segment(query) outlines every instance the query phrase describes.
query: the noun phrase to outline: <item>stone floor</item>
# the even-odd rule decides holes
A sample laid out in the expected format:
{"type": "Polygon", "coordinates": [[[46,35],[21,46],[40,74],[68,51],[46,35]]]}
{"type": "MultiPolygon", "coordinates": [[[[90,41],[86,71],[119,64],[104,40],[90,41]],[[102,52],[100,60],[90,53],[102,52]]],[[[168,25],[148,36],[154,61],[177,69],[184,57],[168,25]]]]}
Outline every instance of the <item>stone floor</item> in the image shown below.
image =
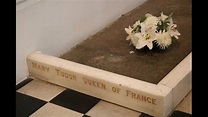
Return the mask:
{"type": "MultiPolygon", "coordinates": [[[[22,82],[16,85],[16,117],[153,117],[149,115],[138,111],[133,110],[114,104],[101,99],[97,98],[84,94],[62,87],[41,80],[28,78],[22,82]]],[[[169,117],[192,117],[192,90],[180,103],[174,110],[169,117]]]]}

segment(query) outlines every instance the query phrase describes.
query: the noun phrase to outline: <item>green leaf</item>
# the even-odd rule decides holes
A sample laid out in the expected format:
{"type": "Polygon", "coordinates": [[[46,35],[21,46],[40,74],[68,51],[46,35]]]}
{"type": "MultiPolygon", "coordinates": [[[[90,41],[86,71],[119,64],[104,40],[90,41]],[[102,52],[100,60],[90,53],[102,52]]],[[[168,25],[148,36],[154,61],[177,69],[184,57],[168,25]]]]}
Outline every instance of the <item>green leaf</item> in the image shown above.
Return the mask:
{"type": "Polygon", "coordinates": [[[145,16],[141,18],[140,21],[140,22],[144,22],[145,21],[147,17],[145,16]]]}
{"type": "Polygon", "coordinates": [[[132,30],[132,34],[133,33],[141,32],[141,27],[142,26],[138,25],[132,30]]]}

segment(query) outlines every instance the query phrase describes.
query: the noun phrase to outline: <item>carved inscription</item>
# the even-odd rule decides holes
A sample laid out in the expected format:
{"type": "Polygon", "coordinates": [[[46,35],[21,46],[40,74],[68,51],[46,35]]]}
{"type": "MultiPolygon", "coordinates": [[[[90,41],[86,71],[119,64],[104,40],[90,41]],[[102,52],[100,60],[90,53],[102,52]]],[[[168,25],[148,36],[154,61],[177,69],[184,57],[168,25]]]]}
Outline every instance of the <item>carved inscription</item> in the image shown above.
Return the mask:
{"type": "Polygon", "coordinates": [[[76,80],[76,76],[73,74],[62,71],[58,69],[55,69],[57,77],[58,76],[62,76],[60,77],[68,78],[74,80],[76,80]]]}
{"type": "Polygon", "coordinates": [[[102,83],[95,81],[85,78],[83,78],[83,82],[87,85],[93,86],[98,88],[106,90],[106,85],[102,83]]]}
{"type": "Polygon", "coordinates": [[[119,87],[115,87],[113,86],[109,87],[108,88],[106,84],[98,81],[96,81],[86,77],[78,77],[74,74],[66,70],[63,71],[63,70],[57,68],[53,69],[50,69],[50,68],[46,66],[35,62],[31,62],[32,64],[32,68],[43,72],[45,75],[45,73],[49,74],[49,69],[50,70],[51,70],[50,72],[55,72],[57,76],[64,78],[67,78],[71,80],[78,81],[79,78],[81,78],[84,84],[85,85],[92,86],[90,87],[99,89],[103,90],[107,90],[108,89],[118,95],[119,93],[120,95],[122,91],[123,92],[121,96],[125,96],[130,98],[136,100],[151,104],[156,105],[156,99],[152,97],[143,95],[132,91],[130,90],[123,90],[119,87]]]}
{"type": "Polygon", "coordinates": [[[43,65],[33,62],[32,63],[32,68],[45,72],[49,72],[49,67],[47,67],[43,65]]]}
{"type": "Polygon", "coordinates": [[[149,103],[156,105],[155,101],[156,103],[156,100],[157,99],[146,96],[138,94],[129,90],[126,90],[126,96],[130,97],[137,100],[149,103]]]}

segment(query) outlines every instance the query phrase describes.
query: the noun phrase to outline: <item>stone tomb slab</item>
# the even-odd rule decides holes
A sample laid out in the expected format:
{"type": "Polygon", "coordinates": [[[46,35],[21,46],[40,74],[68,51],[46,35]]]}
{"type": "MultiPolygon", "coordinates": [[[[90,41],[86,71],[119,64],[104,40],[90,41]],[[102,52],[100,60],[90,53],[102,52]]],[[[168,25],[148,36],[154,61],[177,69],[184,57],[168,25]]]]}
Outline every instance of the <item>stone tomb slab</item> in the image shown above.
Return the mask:
{"type": "Polygon", "coordinates": [[[45,54],[38,51],[30,54],[27,58],[29,72],[31,77],[37,78],[56,84],[96,97],[139,111],[158,117],[167,117],[171,112],[184,97],[192,88],[191,82],[192,64],[192,27],[191,20],[192,22],[191,1],[189,0],[161,0],[153,1],[149,0],[142,5],[123,15],[111,24],[102,30],[86,39],[81,43],[77,45],[69,51],[59,57],[56,57],[45,54]],[[175,24],[177,24],[177,29],[181,34],[178,40],[173,40],[171,46],[164,50],[156,48],[152,50],[148,50],[148,48],[144,48],[140,50],[136,50],[132,45],[129,45],[129,41],[125,40],[127,35],[124,29],[146,14],[147,13],[151,13],[152,15],[159,16],[161,12],[168,14],[173,13],[172,17],[175,24]],[[129,52],[134,51],[134,54],[129,52]]]}

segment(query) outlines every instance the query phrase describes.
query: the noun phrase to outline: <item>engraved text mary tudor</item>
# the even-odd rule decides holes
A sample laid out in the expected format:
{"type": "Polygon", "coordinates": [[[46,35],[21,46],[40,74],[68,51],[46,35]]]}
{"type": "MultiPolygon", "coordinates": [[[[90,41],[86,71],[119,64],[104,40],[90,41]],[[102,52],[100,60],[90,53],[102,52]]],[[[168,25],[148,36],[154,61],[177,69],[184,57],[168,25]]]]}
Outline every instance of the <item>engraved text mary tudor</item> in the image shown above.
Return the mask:
{"type": "Polygon", "coordinates": [[[49,72],[49,67],[44,66],[40,64],[38,64],[34,62],[32,62],[32,68],[45,72],[49,72]]]}

